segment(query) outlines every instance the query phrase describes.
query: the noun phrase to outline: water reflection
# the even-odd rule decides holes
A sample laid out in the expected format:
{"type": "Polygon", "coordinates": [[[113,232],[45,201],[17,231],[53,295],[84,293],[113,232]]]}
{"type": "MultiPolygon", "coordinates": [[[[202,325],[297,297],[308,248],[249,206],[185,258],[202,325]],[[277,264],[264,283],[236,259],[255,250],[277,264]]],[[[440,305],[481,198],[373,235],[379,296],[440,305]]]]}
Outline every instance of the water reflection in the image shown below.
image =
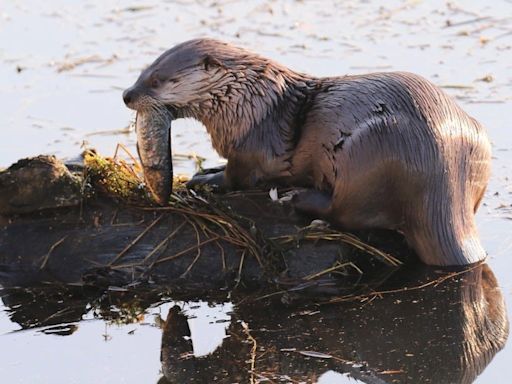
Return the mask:
{"type": "MultiPolygon", "coordinates": [[[[415,265],[399,270],[378,288],[381,294],[359,295],[358,299],[323,305],[311,303],[285,306],[280,301],[246,300],[232,309],[231,305],[208,306],[205,302],[169,301],[169,293],[162,287],[128,289],[111,287],[107,289],[50,284],[36,288],[3,288],[0,295],[10,319],[23,329],[33,329],[46,334],[74,337],[85,321],[100,319],[120,325],[130,324],[131,331],[125,333],[126,342],[136,344],[132,338],[134,324],[156,325],[162,327],[161,360],[163,376],[158,383],[253,382],[305,382],[336,383],[359,381],[369,383],[471,383],[485,368],[505,343],[508,335],[508,323],[503,297],[493,273],[486,264],[464,271],[440,271],[415,265]],[[153,324],[149,324],[147,313],[161,312],[153,324]]],[[[115,378],[129,373],[130,367],[113,374],[115,378]]],[[[2,363],[11,364],[7,356],[2,363]]],[[[123,351],[119,351],[119,359],[123,359],[123,351]]],[[[96,359],[85,355],[84,359],[96,359]]]]}
{"type": "Polygon", "coordinates": [[[169,383],[240,382],[275,380],[316,382],[323,373],[330,371],[343,372],[363,382],[372,383],[470,383],[479,375],[505,343],[508,335],[508,324],[503,297],[493,273],[487,265],[483,265],[445,280],[446,273],[426,268],[420,271],[403,270],[383,287],[384,292],[425,283],[427,287],[373,296],[364,301],[340,303],[298,310],[270,304],[245,304],[237,307],[228,330],[228,336],[215,352],[203,358],[195,358],[187,316],[176,305],[169,310],[163,329],[161,359],[165,378],[169,383]]]}

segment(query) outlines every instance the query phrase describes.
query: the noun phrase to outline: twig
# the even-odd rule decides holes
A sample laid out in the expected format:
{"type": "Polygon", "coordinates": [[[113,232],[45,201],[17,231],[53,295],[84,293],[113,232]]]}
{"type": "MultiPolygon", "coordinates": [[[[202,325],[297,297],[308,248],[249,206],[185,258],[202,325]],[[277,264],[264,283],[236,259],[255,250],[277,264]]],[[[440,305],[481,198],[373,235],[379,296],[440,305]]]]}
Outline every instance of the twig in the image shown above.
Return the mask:
{"type": "Polygon", "coordinates": [[[158,264],[175,259],[185,254],[211,242],[219,239],[218,235],[217,237],[212,238],[205,240],[202,242],[196,245],[190,247],[171,256],[156,260],[154,264],[158,264]]]}
{"type": "Polygon", "coordinates": [[[201,255],[201,249],[202,248],[198,247],[196,256],[191,263],[187,268],[180,276],[180,278],[184,278],[190,271],[197,261],[201,255]]]}
{"type": "Polygon", "coordinates": [[[221,253],[221,257],[223,272],[225,272],[227,268],[226,267],[225,251],[223,247],[220,245],[218,241],[215,243],[220,249],[221,253]]]}
{"type": "Polygon", "coordinates": [[[430,286],[436,286],[444,282],[449,279],[469,272],[481,266],[481,263],[479,263],[474,266],[463,271],[453,272],[434,280],[415,286],[410,287],[406,287],[395,289],[372,292],[368,294],[358,295],[349,295],[333,298],[325,303],[334,303],[357,300],[370,299],[370,298],[387,294],[405,292],[413,291],[423,289],[430,286]]]}
{"type": "MultiPolygon", "coordinates": [[[[201,254],[201,247],[198,247],[196,256],[191,263],[187,268],[180,276],[180,278],[184,278],[189,272],[195,264],[199,258],[201,254]]],[[[200,237],[196,224],[191,222],[192,225],[195,231],[196,235],[197,244],[201,243],[200,242],[200,237]]]]}
{"type": "Polygon", "coordinates": [[[246,322],[242,321],[241,325],[242,325],[244,332],[246,335],[248,339],[252,344],[251,351],[251,356],[250,365],[251,363],[250,371],[251,375],[250,382],[251,384],[255,384],[256,383],[255,374],[255,363],[256,359],[257,343],[256,339],[251,335],[248,324],[246,322]]]}
{"type": "Polygon", "coordinates": [[[119,208],[116,208],[114,212],[110,221],[110,223],[111,227],[114,223],[116,218],[117,218],[117,213],[118,215],[119,208]]]}
{"type": "Polygon", "coordinates": [[[439,85],[440,88],[453,89],[473,89],[474,87],[469,85],[457,84],[445,84],[443,85],[439,85]]]}
{"type": "MultiPolygon", "coordinates": [[[[215,242],[220,251],[221,260],[222,264],[223,272],[225,272],[227,268],[224,247],[221,246],[218,241],[215,242]]],[[[211,230],[207,225],[201,226],[201,230],[202,229],[205,236],[208,237],[209,235],[218,236],[220,235],[215,232],[216,231],[211,230]]],[[[230,242],[228,238],[229,238],[229,236],[223,237],[225,236],[220,236],[219,240],[226,240],[224,241],[230,242]]]]}
{"type": "Polygon", "coordinates": [[[508,36],[512,34],[512,30],[511,30],[494,37],[493,40],[495,41],[504,37],[508,36]]]}
{"type": "Polygon", "coordinates": [[[45,319],[40,321],[39,324],[44,325],[42,324],[47,324],[48,322],[56,317],[61,315],[67,312],[69,312],[77,309],[82,308],[82,305],[78,304],[76,305],[75,305],[63,308],[45,318],[45,319]]]}
{"type": "Polygon", "coordinates": [[[165,245],[169,242],[169,240],[173,238],[178,232],[186,223],[186,221],[184,221],[174,230],[163,240],[143,259],[143,263],[147,262],[153,255],[157,252],[165,245]]]}
{"type": "Polygon", "coordinates": [[[147,227],[131,242],[107,265],[111,266],[124,256],[144,235],[148,232],[162,219],[163,215],[161,215],[156,219],[147,227]]]}
{"type": "Polygon", "coordinates": [[[467,103],[470,104],[501,104],[505,103],[505,100],[468,100],[467,103]]]}
{"type": "Polygon", "coordinates": [[[398,266],[403,264],[402,262],[391,255],[380,250],[372,246],[361,241],[360,239],[353,235],[348,233],[340,233],[340,240],[372,255],[380,258],[386,261],[393,266],[398,266]]]}
{"type": "Polygon", "coordinates": [[[49,258],[51,254],[59,245],[63,243],[68,236],[67,234],[66,236],[65,236],[52,245],[46,255],[43,256],[43,260],[41,264],[40,269],[41,270],[45,268],[49,260],[49,258]]]}
{"type": "Polygon", "coordinates": [[[490,16],[487,16],[483,17],[479,17],[474,19],[468,20],[463,21],[454,23],[448,21],[445,27],[445,28],[449,28],[458,26],[470,24],[486,20],[491,19],[491,17],[490,16]]]}
{"type": "Polygon", "coordinates": [[[133,226],[138,226],[143,224],[145,220],[144,218],[136,222],[117,223],[110,225],[113,227],[133,226]]]}
{"type": "Polygon", "coordinates": [[[169,207],[139,207],[143,210],[158,211],[172,211],[181,213],[195,217],[200,217],[219,227],[228,235],[228,230],[234,236],[242,239],[243,241],[239,243],[251,252],[250,253],[257,259],[260,266],[264,265],[261,260],[260,255],[259,246],[250,234],[235,221],[227,216],[223,216],[201,212],[191,209],[186,209],[173,206],[169,207]]]}
{"type": "MultiPolygon", "coordinates": [[[[258,301],[267,298],[282,294],[287,293],[287,290],[281,290],[279,291],[274,292],[261,296],[260,296],[254,299],[253,301],[258,301]]],[[[236,304],[239,305],[240,303],[236,304]]]]}
{"type": "Polygon", "coordinates": [[[138,161],[135,157],[122,143],[118,143],[116,147],[113,159],[116,160],[118,155],[118,151],[120,147],[130,158],[133,162],[134,166],[138,169],[141,169],[140,163],[138,161]]]}
{"type": "Polygon", "coordinates": [[[89,259],[91,258],[84,257],[84,260],[98,267],[102,268],[106,268],[107,266],[107,265],[94,260],[89,259]]]}
{"type": "Polygon", "coordinates": [[[239,284],[241,280],[241,273],[242,273],[245,256],[246,251],[244,250],[242,253],[240,260],[240,261],[237,278],[236,278],[235,282],[236,280],[235,288],[238,287],[239,284]]]}
{"type": "Polygon", "coordinates": [[[350,233],[334,232],[313,232],[311,233],[307,233],[303,235],[300,233],[296,236],[291,235],[274,237],[270,240],[277,240],[284,244],[296,241],[298,238],[301,239],[313,241],[323,240],[330,241],[340,241],[346,243],[371,255],[376,256],[392,266],[398,266],[402,264],[402,262],[393,256],[386,253],[370,245],[363,242],[358,238],[350,233]]]}
{"type": "Polygon", "coordinates": [[[323,275],[337,270],[341,268],[343,268],[347,266],[351,266],[355,269],[360,273],[362,274],[362,271],[351,262],[339,263],[338,261],[335,265],[319,272],[308,275],[306,277],[302,278],[307,281],[312,280],[323,275]]]}

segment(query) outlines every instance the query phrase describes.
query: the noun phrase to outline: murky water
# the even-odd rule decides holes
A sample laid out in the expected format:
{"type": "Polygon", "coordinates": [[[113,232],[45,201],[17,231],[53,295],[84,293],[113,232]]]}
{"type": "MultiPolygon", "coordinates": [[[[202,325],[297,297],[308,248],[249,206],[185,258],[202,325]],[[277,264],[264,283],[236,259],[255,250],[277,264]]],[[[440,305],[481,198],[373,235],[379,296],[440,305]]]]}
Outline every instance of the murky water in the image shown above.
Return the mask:
{"type": "MultiPolygon", "coordinates": [[[[512,135],[508,132],[512,102],[512,2],[507,0],[450,2],[440,1],[180,1],[76,1],[54,0],[46,2],[5,0],[0,9],[0,168],[20,158],[41,153],[53,153],[60,157],[75,157],[84,144],[112,154],[117,143],[123,143],[134,152],[135,135],[129,124],[133,116],[122,103],[121,91],[134,82],[141,68],[150,63],[159,53],[176,43],[196,36],[211,36],[240,44],[276,59],[297,70],[322,75],[330,75],[388,70],[405,70],[419,73],[441,86],[488,129],[494,149],[493,175],[478,221],[483,243],[489,254],[489,262],[506,301],[511,301],[512,287],[512,135]]],[[[380,326],[369,322],[367,335],[383,342],[397,342],[397,348],[363,347],[364,334],[347,324],[365,316],[365,312],[319,308],[320,313],[297,316],[277,309],[265,308],[282,316],[283,321],[259,318],[250,308],[233,309],[231,303],[215,304],[173,302],[171,297],[133,308],[133,300],[114,300],[115,292],[102,298],[100,312],[97,303],[90,303],[91,296],[56,299],[52,293],[14,300],[11,294],[2,298],[4,306],[0,314],[0,382],[17,383],[126,383],[157,382],[164,372],[169,378],[174,356],[166,350],[169,364],[161,364],[162,325],[170,309],[176,304],[186,311],[195,357],[215,352],[209,359],[193,360],[198,379],[211,377],[237,359],[229,351],[248,347],[231,342],[235,334],[248,339],[241,322],[246,322],[268,350],[273,345],[260,331],[275,326],[275,347],[285,349],[279,367],[291,366],[289,374],[301,374],[304,382],[341,383],[350,381],[327,357],[297,355],[298,348],[319,347],[303,333],[354,343],[362,356],[343,354],[345,347],[329,344],[329,350],[315,350],[351,361],[369,360],[370,351],[412,353],[397,339],[409,340],[403,333],[387,340],[375,338],[380,326]],[[289,330],[286,341],[297,335],[307,344],[283,343],[283,329],[289,330]],[[128,318],[121,304],[131,305],[133,320],[128,318]],[[19,306],[30,308],[41,307],[41,311],[22,311],[19,306]],[[25,329],[31,324],[46,324],[43,328],[25,329]],[[232,336],[217,349],[227,332],[232,336]],[[320,332],[323,323],[332,332],[320,332]],[[306,317],[309,321],[287,321],[306,317]]],[[[172,125],[174,153],[196,153],[207,158],[207,167],[219,162],[201,125],[188,119],[172,125]]],[[[475,381],[479,383],[504,383],[512,357],[512,347],[504,347],[475,381]]],[[[195,169],[193,160],[180,160],[174,171],[190,173],[195,169]]],[[[359,380],[381,382],[355,373],[353,363],[341,367],[359,380]]],[[[412,323],[410,312],[398,310],[394,315],[412,323]]],[[[421,366],[435,372],[446,360],[440,360],[437,365],[421,366]]],[[[396,354],[389,354],[399,366],[405,366],[396,354]]],[[[431,382],[462,382],[445,377],[431,382]]],[[[422,344],[428,352],[433,343],[422,344]]],[[[189,366],[178,367],[190,373],[189,366]]],[[[446,335],[457,333],[448,328],[446,335]]]]}

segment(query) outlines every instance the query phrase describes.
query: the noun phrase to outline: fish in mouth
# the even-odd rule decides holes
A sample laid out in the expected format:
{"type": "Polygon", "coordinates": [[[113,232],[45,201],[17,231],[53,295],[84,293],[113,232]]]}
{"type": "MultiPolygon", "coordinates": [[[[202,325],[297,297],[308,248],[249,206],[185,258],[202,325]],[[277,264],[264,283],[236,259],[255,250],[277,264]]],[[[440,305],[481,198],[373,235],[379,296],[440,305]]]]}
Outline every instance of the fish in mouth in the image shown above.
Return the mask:
{"type": "Polygon", "coordinates": [[[145,182],[157,203],[161,205],[166,205],[169,201],[170,196],[172,192],[173,174],[171,139],[171,129],[172,115],[165,109],[149,109],[138,111],[136,117],[137,150],[141,163],[143,169],[145,182]]]}
{"type": "Polygon", "coordinates": [[[171,126],[174,115],[171,108],[163,104],[151,95],[151,87],[147,84],[147,79],[141,76],[134,85],[123,92],[123,99],[127,107],[136,111],[136,123],[135,128],[137,139],[137,150],[143,170],[145,183],[157,203],[161,205],[167,205],[172,192],[173,176],[171,139],[171,126]]]}

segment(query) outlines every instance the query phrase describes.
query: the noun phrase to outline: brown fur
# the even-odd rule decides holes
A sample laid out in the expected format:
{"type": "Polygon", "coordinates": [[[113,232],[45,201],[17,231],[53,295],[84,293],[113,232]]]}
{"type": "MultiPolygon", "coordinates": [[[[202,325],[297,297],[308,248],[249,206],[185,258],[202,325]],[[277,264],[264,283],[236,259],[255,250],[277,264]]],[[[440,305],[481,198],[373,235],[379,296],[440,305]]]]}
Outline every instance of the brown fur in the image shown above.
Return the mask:
{"type": "Polygon", "coordinates": [[[456,265],[472,263],[484,259],[486,255],[479,242],[474,216],[486,188],[490,171],[490,145],[484,129],[437,87],[417,75],[399,72],[325,78],[317,78],[295,72],[271,60],[225,43],[210,39],[198,39],[183,43],[166,52],[144,71],[134,86],[125,92],[130,96],[127,105],[136,109],[145,107],[136,103],[138,99],[169,107],[177,117],[193,117],[203,122],[212,139],[213,148],[229,161],[223,174],[195,179],[204,182],[222,183],[229,188],[246,188],[262,183],[308,187],[317,192],[298,197],[297,206],[313,214],[322,215],[348,229],[380,227],[401,230],[423,262],[435,265],[456,265]]]}

